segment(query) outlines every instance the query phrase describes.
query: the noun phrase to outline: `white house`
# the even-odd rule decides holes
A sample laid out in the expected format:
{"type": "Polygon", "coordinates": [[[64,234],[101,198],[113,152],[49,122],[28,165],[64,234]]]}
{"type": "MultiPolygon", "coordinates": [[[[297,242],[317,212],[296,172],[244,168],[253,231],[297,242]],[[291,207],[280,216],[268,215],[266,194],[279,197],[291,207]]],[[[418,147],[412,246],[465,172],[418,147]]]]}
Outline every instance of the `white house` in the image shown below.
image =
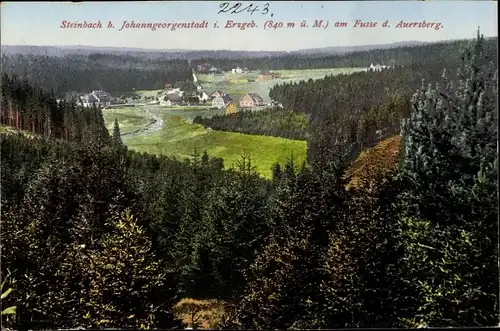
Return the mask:
{"type": "Polygon", "coordinates": [[[378,65],[373,65],[373,63],[372,63],[369,68],[365,68],[364,72],[365,71],[370,71],[379,72],[385,69],[389,69],[391,67],[389,66],[384,65],[376,64],[378,65]]]}
{"type": "Polygon", "coordinates": [[[239,67],[235,68],[233,68],[232,71],[232,73],[239,74],[243,73],[243,69],[242,69],[239,67]]]}
{"type": "Polygon", "coordinates": [[[225,94],[225,93],[219,90],[217,90],[213,92],[210,96],[211,98],[220,97],[224,96],[225,94]]]}
{"type": "Polygon", "coordinates": [[[172,102],[165,97],[160,103],[161,106],[165,106],[170,107],[172,106],[172,102]]]}
{"type": "Polygon", "coordinates": [[[204,101],[206,101],[210,99],[210,97],[204,92],[203,91],[199,97],[199,100],[203,102],[204,101]]]}
{"type": "Polygon", "coordinates": [[[111,100],[112,98],[110,94],[101,90],[97,90],[80,98],[81,102],[84,107],[89,107],[93,106],[102,107],[107,107],[111,105],[111,100]]]}
{"type": "Polygon", "coordinates": [[[216,96],[212,101],[212,105],[213,107],[217,107],[219,109],[225,108],[231,103],[232,99],[227,95],[222,95],[224,96],[216,96]]]}
{"type": "Polygon", "coordinates": [[[176,93],[168,93],[167,95],[161,98],[160,99],[160,105],[163,106],[169,106],[175,105],[181,103],[182,99],[182,96],[176,93]]]}

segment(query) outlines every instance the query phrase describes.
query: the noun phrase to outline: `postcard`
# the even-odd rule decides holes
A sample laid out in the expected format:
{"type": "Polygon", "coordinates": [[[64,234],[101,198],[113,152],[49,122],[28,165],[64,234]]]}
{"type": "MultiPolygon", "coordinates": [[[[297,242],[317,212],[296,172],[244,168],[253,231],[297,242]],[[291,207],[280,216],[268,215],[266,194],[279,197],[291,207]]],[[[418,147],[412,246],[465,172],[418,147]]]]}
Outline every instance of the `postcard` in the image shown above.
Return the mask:
{"type": "Polygon", "coordinates": [[[0,167],[1,234],[0,269],[2,330],[123,329],[286,329],[469,327],[499,325],[498,122],[497,1],[168,1],[81,2],[2,2],[1,10],[0,167]]]}

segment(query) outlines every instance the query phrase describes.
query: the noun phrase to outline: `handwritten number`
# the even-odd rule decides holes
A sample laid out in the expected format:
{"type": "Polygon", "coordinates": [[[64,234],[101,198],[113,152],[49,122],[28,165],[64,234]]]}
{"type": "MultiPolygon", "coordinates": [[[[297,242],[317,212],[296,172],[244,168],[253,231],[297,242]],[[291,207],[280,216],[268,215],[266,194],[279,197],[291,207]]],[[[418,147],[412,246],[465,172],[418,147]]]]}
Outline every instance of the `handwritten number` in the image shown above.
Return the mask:
{"type": "Polygon", "coordinates": [[[259,11],[258,6],[256,6],[256,7],[252,9],[253,5],[254,4],[249,4],[251,5],[247,7],[247,12],[248,12],[252,13],[250,14],[253,15],[255,11],[259,11]]]}
{"type": "Polygon", "coordinates": [[[227,6],[228,8],[229,4],[228,2],[224,2],[222,3],[218,6],[222,9],[217,13],[219,14],[223,12],[226,12],[227,10],[227,6]]]}
{"type": "Polygon", "coordinates": [[[264,8],[262,12],[263,15],[267,14],[269,11],[269,3],[266,3],[264,6],[264,8]]]}
{"type": "MultiPolygon", "coordinates": [[[[258,6],[257,4],[254,8],[253,3],[248,6],[240,9],[241,6],[242,8],[242,3],[235,3],[237,4],[231,6],[230,2],[224,2],[219,5],[220,10],[219,10],[218,14],[223,13],[229,12],[231,14],[237,14],[242,12],[246,10],[246,11],[251,13],[252,16],[256,11],[260,11],[258,6]]],[[[269,3],[265,3],[262,13],[264,15],[268,13],[269,11],[269,3]]]]}
{"type": "Polygon", "coordinates": [[[233,14],[240,13],[236,10],[240,7],[241,7],[242,4],[240,3],[238,3],[231,8],[235,8],[234,9],[231,13],[233,14]]]}

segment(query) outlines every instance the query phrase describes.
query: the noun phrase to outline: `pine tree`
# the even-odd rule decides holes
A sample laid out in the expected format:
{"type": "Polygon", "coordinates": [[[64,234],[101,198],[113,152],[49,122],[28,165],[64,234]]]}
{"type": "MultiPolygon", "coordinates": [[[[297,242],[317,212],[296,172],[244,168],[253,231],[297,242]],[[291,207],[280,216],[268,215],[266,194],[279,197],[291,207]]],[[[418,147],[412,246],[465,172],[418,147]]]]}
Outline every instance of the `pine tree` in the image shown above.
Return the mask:
{"type": "Polygon", "coordinates": [[[152,244],[145,232],[137,223],[128,210],[120,215],[112,218],[109,223],[116,228],[111,232],[104,235],[95,247],[88,247],[76,244],[69,246],[74,262],[82,275],[85,290],[81,294],[79,298],[85,308],[80,312],[84,317],[89,327],[107,326],[131,328],[167,328],[178,327],[180,323],[175,319],[172,313],[172,307],[177,298],[173,275],[163,272],[162,261],[156,257],[152,250],[152,244]]]}
{"type": "Polygon", "coordinates": [[[282,172],[281,165],[278,163],[274,163],[271,169],[272,171],[272,181],[274,186],[277,186],[281,180],[282,176],[282,172]]]}
{"type": "Polygon", "coordinates": [[[320,168],[306,168],[292,178],[288,177],[280,183],[270,207],[273,220],[272,234],[266,239],[266,244],[251,266],[246,292],[239,305],[233,318],[234,323],[245,328],[307,328],[328,327],[328,322],[324,319],[329,306],[325,296],[321,293],[320,288],[327,278],[323,268],[329,244],[329,235],[341,216],[342,207],[345,197],[345,184],[342,179],[341,171],[333,166],[324,166],[320,168]]]}
{"type": "Polygon", "coordinates": [[[117,118],[115,118],[114,125],[113,129],[112,138],[113,143],[117,146],[122,146],[123,144],[121,138],[120,130],[119,125],[117,118]]]}
{"type": "Polygon", "coordinates": [[[207,166],[209,162],[209,157],[207,151],[205,150],[203,154],[201,159],[201,163],[203,166],[207,166]]]}
{"type": "Polygon", "coordinates": [[[238,171],[232,172],[208,192],[202,212],[202,216],[200,232],[195,236],[196,246],[194,257],[197,263],[198,285],[204,292],[219,296],[232,296],[238,293],[245,283],[244,275],[250,263],[253,259],[255,250],[259,248],[263,238],[269,227],[265,216],[267,191],[265,186],[253,167],[249,158],[243,157],[238,164],[238,171]],[[211,284],[210,289],[205,284],[211,284]]]}

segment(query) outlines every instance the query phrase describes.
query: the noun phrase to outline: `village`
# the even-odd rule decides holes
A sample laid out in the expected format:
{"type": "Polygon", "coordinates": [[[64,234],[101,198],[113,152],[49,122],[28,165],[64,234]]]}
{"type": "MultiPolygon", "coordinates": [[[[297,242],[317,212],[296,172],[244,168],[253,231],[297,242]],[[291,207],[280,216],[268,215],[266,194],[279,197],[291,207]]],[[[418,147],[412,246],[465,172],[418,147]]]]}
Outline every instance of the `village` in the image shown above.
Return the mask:
{"type": "MultiPolygon", "coordinates": [[[[202,107],[208,109],[226,109],[226,113],[233,113],[239,110],[259,110],[275,104],[271,101],[265,102],[267,95],[251,90],[257,87],[262,84],[269,85],[274,81],[283,79],[281,74],[267,70],[251,71],[246,67],[237,66],[229,71],[224,71],[209,64],[196,65],[192,72],[192,81],[180,82],[167,82],[162,90],[156,91],[156,95],[141,95],[136,90],[130,96],[125,95],[114,97],[102,90],[96,90],[78,97],[79,104],[85,107],[96,106],[103,109],[116,105],[122,105],[140,102],[165,107],[202,107]],[[226,86],[219,84],[204,84],[199,80],[199,76],[210,76],[217,78],[213,81],[226,82],[226,86]],[[245,86],[245,93],[236,95],[231,92],[231,86],[245,86]],[[224,87],[230,90],[224,92],[224,87]]],[[[372,63],[369,67],[362,68],[361,70],[367,72],[371,71],[376,72],[389,69],[393,66],[372,63]]]]}
{"type": "MultiPolygon", "coordinates": [[[[118,96],[113,96],[104,90],[95,90],[87,94],[78,96],[79,104],[84,107],[91,107],[95,106],[104,110],[108,108],[125,107],[139,104],[151,106],[158,106],[166,109],[175,109],[222,110],[228,115],[244,110],[256,111],[275,106],[282,106],[270,100],[266,100],[268,96],[262,86],[269,86],[274,85],[273,81],[278,81],[282,79],[282,73],[265,70],[251,71],[246,67],[237,66],[229,71],[224,71],[209,64],[202,64],[194,67],[192,71],[192,80],[180,82],[167,82],[162,90],[152,91],[135,91],[118,96]],[[214,80],[210,83],[206,82],[207,77],[214,80]]],[[[361,71],[369,72],[370,71],[377,72],[390,69],[392,66],[371,63],[369,67],[361,68],[361,71]]]]}
{"type": "MultiPolygon", "coordinates": [[[[225,109],[226,114],[234,113],[240,110],[260,110],[275,103],[269,102],[265,102],[263,96],[256,92],[250,91],[241,95],[235,95],[215,86],[213,91],[207,91],[200,82],[197,76],[202,72],[209,72],[213,75],[225,74],[217,68],[211,67],[207,69],[202,65],[193,70],[192,81],[178,82],[173,83],[167,82],[164,89],[156,91],[155,95],[141,94],[137,90],[128,95],[123,95],[119,97],[114,97],[108,92],[101,90],[95,90],[90,93],[78,96],[78,101],[81,106],[86,107],[97,107],[102,109],[130,105],[140,103],[155,106],[178,108],[193,107],[209,109],[225,109]]],[[[258,81],[280,80],[281,74],[265,70],[261,70],[253,74],[256,79],[233,79],[228,83],[239,84],[251,83],[258,81]]],[[[246,68],[235,67],[228,74],[235,76],[247,74],[251,72],[246,68]]]]}

